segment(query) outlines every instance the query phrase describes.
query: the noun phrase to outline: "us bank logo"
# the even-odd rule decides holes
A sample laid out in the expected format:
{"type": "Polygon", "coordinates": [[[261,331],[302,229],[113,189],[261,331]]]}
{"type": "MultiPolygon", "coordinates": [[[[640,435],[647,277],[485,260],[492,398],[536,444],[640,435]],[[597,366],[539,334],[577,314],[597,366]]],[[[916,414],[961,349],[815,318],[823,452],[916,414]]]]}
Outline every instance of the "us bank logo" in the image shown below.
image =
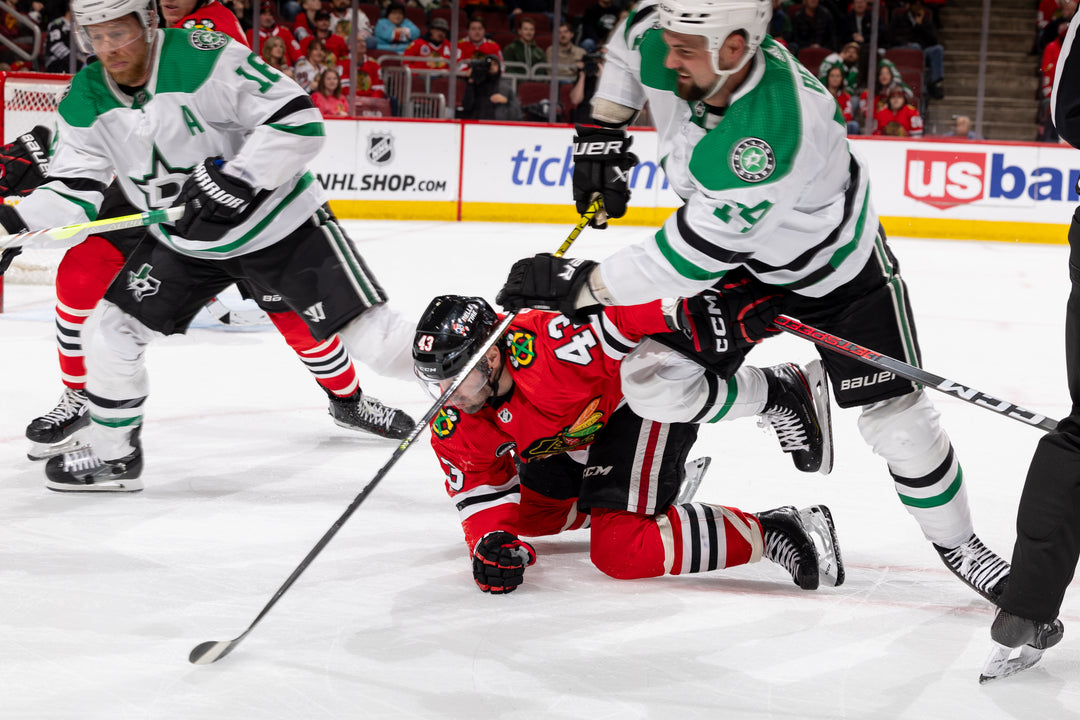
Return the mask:
{"type": "Polygon", "coordinates": [[[904,195],[918,201],[944,210],[956,206],[983,200],[992,201],[994,205],[1007,205],[1008,201],[1017,200],[1019,204],[1030,205],[1031,201],[1042,202],[1075,202],[1080,198],[1076,191],[1080,170],[1037,165],[1029,161],[1009,162],[1004,152],[960,152],[929,150],[907,150],[905,162],[904,195]]]}

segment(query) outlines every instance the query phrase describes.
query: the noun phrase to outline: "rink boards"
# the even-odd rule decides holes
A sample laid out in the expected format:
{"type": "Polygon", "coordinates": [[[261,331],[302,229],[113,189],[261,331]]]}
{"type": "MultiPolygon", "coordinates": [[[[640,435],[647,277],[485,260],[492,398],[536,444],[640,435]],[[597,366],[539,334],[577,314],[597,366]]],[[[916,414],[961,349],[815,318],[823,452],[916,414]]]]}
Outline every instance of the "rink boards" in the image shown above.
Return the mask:
{"type": "MultiPolygon", "coordinates": [[[[326,121],[327,143],[312,168],[328,193],[336,213],[345,218],[537,222],[572,222],[576,217],[571,198],[573,127],[448,121],[414,121],[376,118],[326,121]]],[[[1080,154],[1068,146],[1027,143],[991,143],[929,139],[913,141],[855,138],[851,145],[870,163],[873,200],[887,232],[892,235],[1019,242],[1063,242],[1077,201],[1076,185],[1080,174],[1080,154]]],[[[633,130],[633,150],[641,160],[631,176],[632,199],[624,224],[659,225],[680,202],[659,168],[655,131],[633,130]]]]}

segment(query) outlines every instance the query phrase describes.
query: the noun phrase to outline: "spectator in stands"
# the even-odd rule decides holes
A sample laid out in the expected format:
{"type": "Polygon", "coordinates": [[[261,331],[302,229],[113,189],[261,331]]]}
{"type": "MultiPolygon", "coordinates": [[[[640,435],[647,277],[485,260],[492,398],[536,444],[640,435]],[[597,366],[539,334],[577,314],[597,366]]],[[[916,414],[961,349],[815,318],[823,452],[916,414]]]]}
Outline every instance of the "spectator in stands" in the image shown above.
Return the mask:
{"type": "Polygon", "coordinates": [[[971,140],[982,140],[983,138],[975,132],[970,117],[963,115],[956,115],[954,121],[955,125],[944,134],[945,137],[954,137],[963,138],[971,140]]]}
{"type": "Polygon", "coordinates": [[[874,135],[919,138],[923,133],[923,121],[916,108],[909,102],[910,94],[904,87],[898,84],[894,84],[888,88],[886,106],[877,111],[874,116],[876,128],[874,135]]]}
{"type": "Polygon", "coordinates": [[[789,48],[796,56],[800,50],[809,47],[821,47],[833,50],[837,50],[836,23],[830,12],[825,8],[820,6],[820,0],[805,0],[801,9],[792,17],[792,30],[788,42],[789,48]]]}
{"type": "Polygon", "coordinates": [[[315,92],[320,75],[326,68],[326,56],[325,47],[321,40],[313,39],[307,45],[305,56],[300,59],[294,68],[294,79],[300,86],[309,92],[315,92]]]}
{"type": "MultiPolygon", "coordinates": [[[[45,51],[45,71],[51,73],[72,73],[71,60],[71,22],[70,9],[67,2],[63,2],[57,9],[63,14],[49,23],[46,30],[45,51]]],[[[86,64],[87,54],[76,44],[74,71],[78,71],[86,64]]]]}
{"type": "MultiPolygon", "coordinates": [[[[271,37],[280,37],[285,44],[287,57],[289,65],[295,65],[302,55],[299,45],[289,30],[279,22],[276,7],[272,1],[264,0],[261,5],[259,21],[260,25],[259,34],[259,42],[261,47],[271,37]]],[[[253,30],[247,30],[247,38],[249,46],[253,46],[253,30]]]]}
{"type": "Polygon", "coordinates": [[[1077,6],[1076,0],[1062,0],[1062,4],[1041,28],[1037,36],[1036,45],[1036,53],[1041,57],[1049,44],[1063,35],[1065,31],[1063,27],[1067,25],[1075,14],[1077,6]]]}
{"type": "Polygon", "coordinates": [[[269,65],[290,78],[294,78],[294,72],[293,68],[287,61],[285,45],[283,40],[279,37],[270,37],[260,49],[260,54],[263,60],[269,65]]]}
{"type": "Polygon", "coordinates": [[[587,53],[594,52],[606,42],[608,36],[620,17],[620,8],[615,5],[612,0],[597,0],[585,8],[583,13],[580,26],[581,35],[579,44],[587,53]]]}
{"type": "Polygon", "coordinates": [[[783,4],[783,0],[772,0],[772,5],[773,11],[768,30],[769,35],[779,42],[787,46],[787,39],[790,35],[792,26],[783,4]]]}
{"type": "Polygon", "coordinates": [[[449,30],[449,22],[444,18],[439,17],[432,20],[428,25],[428,34],[414,41],[404,52],[404,56],[418,59],[404,62],[407,66],[417,68],[445,69],[449,67],[451,56],[451,45],[447,38],[449,30]]]}
{"type": "Polygon", "coordinates": [[[847,42],[839,53],[831,53],[822,60],[818,70],[818,76],[823,82],[833,68],[839,68],[842,79],[842,87],[846,93],[853,96],[859,86],[860,74],[859,68],[860,52],[860,45],[856,42],[847,42]]]}
{"type": "Polygon", "coordinates": [[[944,98],[944,49],[938,42],[935,28],[930,15],[923,4],[923,0],[912,0],[907,7],[907,11],[894,16],[889,25],[889,44],[893,47],[910,47],[923,50],[928,84],[928,93],[935,99],[944,98]]]}
{"type": "MultiPolygon", "coordinates": [[[[367,55],[367,40],[362,37],[357,37],[357,96],[384,98],[386,97],[384,84],[381,78],[379,64],[367,55]]],[[[348,63],[343,65],[348,73],[348,63]]]]}
{"type": "Polygon", "coordinates": [[[584,49],[574,44],[573,40],[574,36],[573,30],[567,22],[561,22],[558,31],[558,42],[547,49],[546,54],[548,62],[554,65],[557,52],[558,70],[558,76],[561,82],[571,82],[576,80],[579,72],[584,68],[583,59],[586,53],[584,49]]]}
{"type": "MultiPolygon", "coordinates": [[[[340,36],[348,46],[353,23],[353,16],[351,8],[347,6],[344,13],[339,15],[333,11],[330,12],[331,21],[330,26],[334,35],[340,36]]],[[[361,10],[356,16],[359,20],[357,27],[358,36],[363,37],[369,40],[373,37],[374,32],[367,14],[361,10]]]]}
{"type": "Polygon", "coordinates": [[[250,33],[252,26],[252,18],[251,5],[249,0],[226,0],[225,4],[230,8],[239,21],[241,26],[246,33],[249,33],[248,37],[250,38],[250,33]]]}
{"type": "Polygon", "coordinates": [[[315,13],[312,33],[299,43],[301,53],[306,55],[307,45],[314,39],[319,39],[323,43],[325,50],[336,58],[347,58],[349,54],[349,48],[345,40],[331,31],[331,16],[329,12],[320,9],[315,13]]]}
{"type": "Polygon", "coordinates": [[[333,69],[327,69],[320,75],[316,89],[312,94],[313,103],[321,112],[324,117],[343,117],[348,116],[347,98],[343,97],[339,74],[333,69]]]}
{"type": "Polygon", "coordinates": [[[595,53],[589,53],[584,56],[584,65],[569,95],[569,100],[573,109],[572,122],[582,124],[593,124],[591,102],[603,70],[605,50],[595,53]]]}
{"type": "MultiPolygon", "coordinates": [[[[845,15],[847,35],[843,40],[847,42],[853,41],[863,45],[869,45],[872,32],[872,11],[869,5],[869,0],[853,0],[851,8],[845,15]]],[[[882,10],[878,28],[877,43],[878,48],[884,48],[886,43],[885,30],[888,24],[888,17],[885,10],[882,10]]]]}
{"type": "Polygon", "coordinates": [[[415,24],[406,18],[404,6],[398,2],[393,2],[388,6],[386,16],[378,20],[374,33],[378,43],[377,50],[388,50],[398,53],[403,53],[413,40],[419,38],[421,34],[415,24]]]}
{"type": "MultiPolygon", "coordinates": [[[[901,78],[900,74],[894,63],[883,57],[878,64],[878,73],[875,88],[876,93],[872,113],[876,113],[888,105],[888,91],[894,85],[899,85],[910,95],[912,94],[910,87],[905,84],[901,78]]],[[[858,119],[866,118],[868,100],[867,95],[868,90],[864,88],[860,93],[858,119]]]]}
{"type": "Polygon", "coordinates": [[[846,123],[848,135],[858,135],[861,127],[854,117],[854,109],[852,96],[846,88],[843,70],[840,65],[832,65],[823,79],[827,90],[836,100],[846,123]]]}
{"type": "Polygon", "coordinates": [[[534,64],[546,62],[546,57],[544,52],[535,42],[536,27],[534,21],[528,18],[524,18],[518,21],[517,33],[518,37],[503,48],[503,58],[506,63],[518,63],[523,67],[516,69],[519,73],[527,76],[531,75],[534,64]]]}
{"type": "Polygon", "coordinates": [[[1069,23],[1075,13],[1076,3],[1069,3],[1067,7],[1068,17],[1057,18],[1049,27],[1056,29],[1057,34],[1045,47],[1043,51],[1040,65],[1041,75],[1041,98],[1048,99],[1050,97],[1058,60],[1069,23]]]}
{"type": "Polygon", "coordinates": [[[315,13],[323,8],[321,0],[302,0],[302,10],[294,19],[291,28],[294,37],[297,41],[302,43],[306,38],[312,36],[312,31],[315,26],[315,13]]]}
{"type": "Polygon", "coordinates": [[[468,119],[511,121],[522,120],[522,110],[509,80],[502,77],[500,59],[493,55],[476,54],[469,61],[465,71],[467,81],[461,108],[461,117],[468,119]]]}
{"type": "Polygon", "coordinates": [[[458,46],[461,71],[465,71],[469,60],[476,55],[485,55],[497,57],[501,64],[502,56],[501,48],[486,36],[486,28],[483,18],[475,14],[468,22],[467,33],[466,37],[459,41],[458,46]]]}

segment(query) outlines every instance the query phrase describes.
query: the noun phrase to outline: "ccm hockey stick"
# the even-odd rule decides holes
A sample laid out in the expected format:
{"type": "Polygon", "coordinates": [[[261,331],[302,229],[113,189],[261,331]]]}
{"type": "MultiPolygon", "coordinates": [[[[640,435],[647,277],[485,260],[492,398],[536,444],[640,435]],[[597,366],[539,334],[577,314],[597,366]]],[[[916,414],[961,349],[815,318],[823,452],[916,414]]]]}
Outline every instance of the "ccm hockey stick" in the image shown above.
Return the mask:
{"type": "Polygon", "coordinates": [[[891,372],[898,376],[933,388],[948,395],[956,397],[967,402],[1045,431],[1053,431],[1057,426],[1057,422],[1040,414],[937,375],[891,357],[884,355],[803,323],[788,316],[780,315],[774,320],[774,324],[784,331],[811,341],[835,352],[852,357],[876,368],[891,372]]]}
{"type": "Polygon", "coordinates": [[[175,222],[183,216],[185,206],[178,206],[165,209],[65,226],[0,236],[0,250],[16,247],[30,246],[42,248],[67,240],[83,232],[104,232],[163,223],[175,222]]]}
{"type": "MultiPolygon", "coordinates": [[[[509,312],[496,327],[491,335],[460,372],[455,379],[415,425],[407,438],[402,441],[387,461],[361,490],[341,515],[326,532],[276,592],[244,632],[234,639],[225,641],[206,641],[193,648],[189,655],[189,661],[194,664],[205,665],[213,663],[229,654],[245,639],[321,552],[413,443],[486,354],[500,340],[517,314],[509,312]]],[[[555,254],[560,257],[566,252],[597,212],[602,211],[602,201],[597,198],[580,218],[579,222],[555,254]]]]}

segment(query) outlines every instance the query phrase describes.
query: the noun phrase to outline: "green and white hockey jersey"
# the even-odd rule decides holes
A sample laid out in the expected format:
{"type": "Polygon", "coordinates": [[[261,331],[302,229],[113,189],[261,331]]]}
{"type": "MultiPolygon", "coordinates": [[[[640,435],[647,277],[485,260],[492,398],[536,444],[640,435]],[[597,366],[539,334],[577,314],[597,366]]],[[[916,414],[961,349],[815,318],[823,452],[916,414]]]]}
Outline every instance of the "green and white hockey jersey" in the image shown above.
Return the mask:
{"type": "Polygon", "coordinates": [[[676,73],[663,65],[668,50],[660,28],[655,26],[655,0],[644,0],[609,39],[607,60],[595,97],[640,110],[647,100],[658,129],[661,161],[670,184],[685,203],[650,240],[620,250],[601,264],[602,279],[618,304],[637,304],[661,297],[691,296],[716,283],[729,269],[742,265],[764,282],[817,298],[852,279],[867,261],[875,241],[879,221],[870,201],[867,165],[849,148],[844,120],[833,97],[786,49],[767,37],[752,59],[749,74],[721,114],[700,102],[687,102],[676,95],[676,73]]]}
{"type": "Polygon", "coordinates": [[[192,241],[168,232],[171,226],[150,226],[153,236],[182,254],[209,259],[233,257],[268,247],[296,229],[324,203],[323,191],[306,167],[324,144],[323,118],[303,89],[224,34],[198,30],[165,29],[157,31],[149,80],[133,97],[123,93],[98,62],[85,68],[74,77],[69,92],[59,105],[58,139],[50,165],[49,181],[18,204],[18,212],[31,230],[95,220],[105,190],[115,176],[128,201],[145,211],[173,206],[187,175],[208,157],[222,156],[226,161],[222,171],[266,192],[243,221],[216,242],[192,241]]]}

